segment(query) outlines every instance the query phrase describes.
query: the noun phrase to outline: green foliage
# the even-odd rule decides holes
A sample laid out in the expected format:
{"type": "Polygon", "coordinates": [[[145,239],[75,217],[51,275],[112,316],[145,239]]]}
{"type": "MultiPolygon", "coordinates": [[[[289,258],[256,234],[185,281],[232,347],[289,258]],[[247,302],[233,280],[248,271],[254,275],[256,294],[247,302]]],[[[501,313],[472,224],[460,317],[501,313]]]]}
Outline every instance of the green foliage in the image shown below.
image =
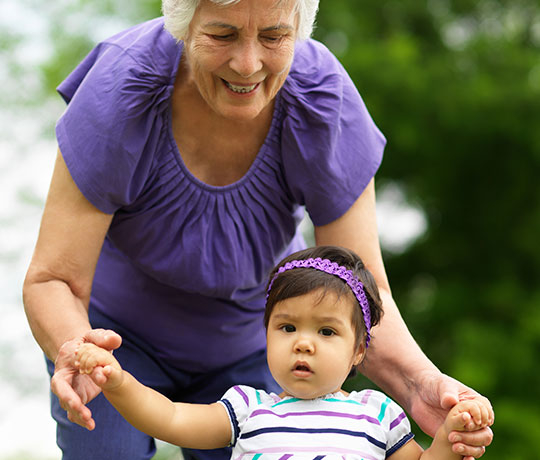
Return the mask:
{"type": "Polygon", "coordinates": [[[536,459],[535,441],[539,436],[540,374],[535,366],[540,352],[540,189],[537,182],[540,174],[540,117],[539,4],[535,1],[500,2],[460,0],[352,2],[335,0],[321,4],[318,37],[332,46],[336,30],[345,35],[336,51],[357,85],[378,125],[389,139],[384,161],[378,176],[379,185],[388,181],[399,183],[410,200],[424,208],[429,230],[402,254],[384,254],[396,300],[417,340],[440,368],[490,397],[496,411],[495,440],[484,458],[536,459]]]}

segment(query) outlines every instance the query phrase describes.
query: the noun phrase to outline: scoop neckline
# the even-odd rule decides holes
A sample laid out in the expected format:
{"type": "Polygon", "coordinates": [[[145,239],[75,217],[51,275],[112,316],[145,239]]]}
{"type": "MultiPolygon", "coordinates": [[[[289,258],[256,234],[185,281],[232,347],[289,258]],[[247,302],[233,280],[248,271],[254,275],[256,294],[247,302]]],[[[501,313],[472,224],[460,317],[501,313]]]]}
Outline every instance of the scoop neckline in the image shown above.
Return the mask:
{"type": "Polygon", "coordinates": [[[174,137],[172,126],[172,94],[174,90],[174,85],[183,51],[183,42],[178,44],[179,50],[176,57],[176,61],[170,79],[169,84],[171,88],[166,114],[167,118],[167,134],[168,140],[172,147],[173,153],[177,163],[184,173],[185,177],[189,179],[191,183],[201,189],[213,192],[225,192],[239,188],[249,181],[255,173],[264,157],[268,155],[270,151],[269,143],[277,128],[278,119],[281,112],[282,101],[281,100],[281,88],[276,95],[271,124],[263,143],[258,152],[254,160],[244,175],[236,181],[222,186],[215,186],[207,183],[199,179],[189,170],[184,162],[179,148],[174,137]]]}

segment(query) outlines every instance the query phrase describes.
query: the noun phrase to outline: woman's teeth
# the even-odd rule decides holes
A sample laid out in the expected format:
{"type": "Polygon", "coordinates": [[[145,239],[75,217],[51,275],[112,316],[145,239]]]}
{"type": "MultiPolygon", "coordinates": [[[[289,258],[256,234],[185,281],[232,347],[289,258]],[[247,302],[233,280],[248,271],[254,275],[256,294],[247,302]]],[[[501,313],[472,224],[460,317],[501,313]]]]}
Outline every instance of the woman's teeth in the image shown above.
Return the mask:
{"type": "Polygon", "coordinates": [[[225,83],[228,88],[237,93],[247,93],[252,91],[256,88],[257,84],[255,84],[248,86],[240,86],[234,85],[224,80],[225,83]]]}

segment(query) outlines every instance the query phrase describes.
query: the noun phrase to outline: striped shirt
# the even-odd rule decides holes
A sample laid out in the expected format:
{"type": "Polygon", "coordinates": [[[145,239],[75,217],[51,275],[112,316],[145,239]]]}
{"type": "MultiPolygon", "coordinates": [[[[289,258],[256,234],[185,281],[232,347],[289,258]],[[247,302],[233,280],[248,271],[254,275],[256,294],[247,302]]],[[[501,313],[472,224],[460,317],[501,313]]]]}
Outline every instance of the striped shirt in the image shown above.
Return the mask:
{"type": "Polygon", "coordinates": [[[231,446],[233,446],[232,460],[286,460],[290,459],[321,460],[379,460],[388,457],[412,438],[410,423],[402,409],[388,397],[380,392],[372,390],[353,392],[346,396],[340,392],[309,400],[303,400],[291,397],[281,398],[275,394],[245,386],[235,386],[228,390],[220,401],[228,411],[232,429],[231,446]]]}

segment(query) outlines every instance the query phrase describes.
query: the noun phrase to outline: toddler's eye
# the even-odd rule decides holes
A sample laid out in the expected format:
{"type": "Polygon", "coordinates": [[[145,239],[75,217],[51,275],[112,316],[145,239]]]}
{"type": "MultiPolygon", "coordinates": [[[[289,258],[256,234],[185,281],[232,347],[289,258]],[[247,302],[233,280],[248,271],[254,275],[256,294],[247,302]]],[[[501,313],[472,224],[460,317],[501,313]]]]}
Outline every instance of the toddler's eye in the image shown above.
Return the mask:
{"type": "Polygon", "coordinates": [[[326,336],[331,336],[335,334],[335,333],[332,329],[328,328],[322,328],[319,332],[321,335],[326,336]]]}
{"type": "Polygon", "coordinates": [[[282,330],[287,333],[291,333],[296,331],[296,328],[292,325],[288,324],[281,327],[282,330]]]}

